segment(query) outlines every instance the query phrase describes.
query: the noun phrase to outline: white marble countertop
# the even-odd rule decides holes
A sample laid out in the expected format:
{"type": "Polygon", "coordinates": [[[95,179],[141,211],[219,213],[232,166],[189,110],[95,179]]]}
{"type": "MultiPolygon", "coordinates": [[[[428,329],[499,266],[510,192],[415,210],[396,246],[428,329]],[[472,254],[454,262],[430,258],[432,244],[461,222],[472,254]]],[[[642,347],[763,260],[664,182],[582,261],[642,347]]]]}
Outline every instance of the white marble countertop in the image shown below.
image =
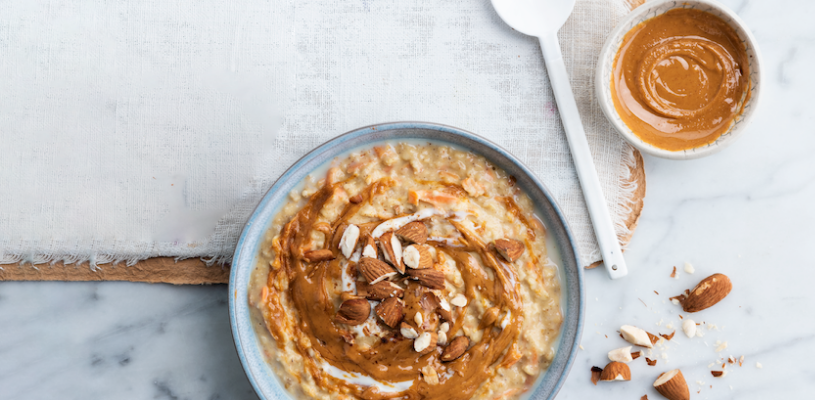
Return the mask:
{"type": "MultiPolygon", "coordinates": [[[[627,253],[630,276],[620,281],[609,281],[601,269],[586,272],[586,321],[581,350],[558,399],[606,398],[617,399],[662,398],[650,387],[659,372],[681,367],[690,385],[693,399],[724,399],[810,398],[815,386],[810,357],[815,353],[815,320],[807,318],[814,307],[812,256],[805,252],[815,243],[815,213],[812,206],[815,195],[815,144],[813,109],[808,95],[815,92],[815,78],[806,63],[815,60],[814,2],[804,1],[727,0],[754,31],[764,56],[765,81],[763,103],[752,128],[739,142],[719,154],[701,160],[676,162],[646,157],[647,195],[641,222],[627,253]],[[704,329],[705,337],[689,340],[679,331],[655,367],[648,367],[642,359],[632,362],[633,382],[590,385],[590,366],[605,366],[607,351],[626,345],[615,333],[622,324],[635,324],[654,332],[668,333],[667,323],[679,328],[678,309],[667,300],[715,271],[729,275],[735,285],[732,293],[720,305],[692,316],[695,320],[717,325],[718,329],[704,329]],[[728,366],[725,378],[712,378],[709,365],[720,356],[745,356],[744,366],[728,366]],[[685,261],[693,264],[697,272],[691,276],[681,271],[685,261]],[[727,341],[728,349],[716,354],[715,341],[727,341]],[[679,267],[678,280],[668,278],[673,266],[679,267]]],[[[114,398],[199,399],[256,399],[245,377],[232,344],[228,318],[226,286],[190,287],[111,282],[107,283],[0,283],[0,399],[91,399],[114,398]]]]}

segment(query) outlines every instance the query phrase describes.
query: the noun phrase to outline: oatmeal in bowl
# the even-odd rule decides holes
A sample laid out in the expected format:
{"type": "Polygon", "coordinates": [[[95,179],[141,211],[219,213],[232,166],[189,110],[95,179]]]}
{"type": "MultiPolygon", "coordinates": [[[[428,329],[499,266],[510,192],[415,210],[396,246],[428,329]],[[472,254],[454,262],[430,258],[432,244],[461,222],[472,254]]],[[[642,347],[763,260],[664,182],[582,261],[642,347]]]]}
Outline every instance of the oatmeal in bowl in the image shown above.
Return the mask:
{"type": "Polygon", "coordinates": [[[513,399],[533,393],[554,361],[559,369],[568,369],[568,360],[556,362],[560,352],[571,352],[572,343],[561,344],[564,319],[563,273],[560,252],[533,202],[514,177],[476,153],[444,143],[410,140],[389,140],[334,157],[282,200],[259,240],[253,268],[246,281],[246,302],[261,357],[291,398],[354,399],[513,399]]]}

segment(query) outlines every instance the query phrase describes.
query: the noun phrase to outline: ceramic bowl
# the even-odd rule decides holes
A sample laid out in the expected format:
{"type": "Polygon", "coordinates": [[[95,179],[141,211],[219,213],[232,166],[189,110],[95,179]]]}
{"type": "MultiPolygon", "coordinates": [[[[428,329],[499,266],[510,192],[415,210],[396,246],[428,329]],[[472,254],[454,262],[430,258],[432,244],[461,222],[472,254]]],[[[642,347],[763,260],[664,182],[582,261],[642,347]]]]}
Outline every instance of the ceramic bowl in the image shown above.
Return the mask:
{"type": "Polygon", "coordinates": [[[577,248],[563,215],[551,194],[526,166],[502,148],[474,134],[448,126],[417,122],[398,122],[365,127],[346,133],[318,147],[306,155],[285,172],[264,196],[244,227],[235,251],[230,275],[229,308],[233,337],[237,352],[250,382],[262,399],[288,399],[290,396],[266,361],[250,319],[250,307],[247,300],[250,275],[254,268],[264,234],[291,190],[299,185],[307,175],[319,169],[336,157],[344,155],[355,149],[368,148],[385,141],[418,140],[449,145],[477,153],[517,178],[517,183],[532,199],[542,220],[553,237],[562,260],[559,270],[562,284],[562,308],[564,319],[555,358],[546,373],[542,374],[529,394],[530,399],[552,399],[562,385],[575,358],[583,323],[584,294],[582,280],[582,270],[579,266],[577,248]]]}
{"type": "Polygon", "coordinates": [[[633,146],[643,152],[654,156],[671,159],[693,159],[716,153],[731,144],[744,133],[751,121],[759,102],[761,87],[761,56],[754,37],[743,21],[730,9],[718,2],[710,0],[686,0],[680,1],[660,0],[658,1],[649,1],[632,11],[609,35],[600,53],[595,76],[595,89],[597,98],[604,113],[620,134],[633,146]],[[688,150],[673,151],[659,148],[649,144],[633,133],[629,127],[621,120],[613,103],[610,85],[614,61],[625,35],[638,24],[676,8],[689,8],[709,12],[730,24],[744,44],[748,57],[751,83],[750,88],[752,92],[742,114],[737,117],[733,125],[713,143],[688,150]]]}

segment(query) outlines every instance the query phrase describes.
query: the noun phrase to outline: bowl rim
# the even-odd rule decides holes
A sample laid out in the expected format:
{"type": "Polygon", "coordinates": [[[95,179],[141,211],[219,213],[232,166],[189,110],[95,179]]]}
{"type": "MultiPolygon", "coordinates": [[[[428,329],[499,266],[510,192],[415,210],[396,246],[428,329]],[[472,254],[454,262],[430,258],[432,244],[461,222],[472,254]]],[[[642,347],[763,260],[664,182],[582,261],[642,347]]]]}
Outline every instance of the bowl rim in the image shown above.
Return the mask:
{"type": "MultiPolygon", "coordinates": [[[[583,269],[580,265],[577,245],[564,214],[549,190],[528,167],[506,150],[491,141],[468,131],[442,124],[414,121],[402,121],[370,125],[349,131],[325,142],[303,156],[282,174],[262,197],[245,224],[237,243],[232,261],[229,284],[229,314],[233,343],[247,378],[258,396],[263,399],[276,398],[291,398],[290,394],[279,382],[279,378],[272,372],[273,385],[283,393],[271,393],[269,397],[263,390],[247,358],[245,339],[257,339],[250,324],[245,322],[244,327],[253,332],[246,338],[242,338],[238,311],[248,311],[247,288],[237,286],[239,271],[249,275],[254,270],[258,246],[262,236],[254,238],[254,246],[247,243],[251,230],[267,231],[270,221],[258,221],[259,213],[268,211],[276,215],[279,204],[271,204],[271,198],[275,192],[288,183],[293,175],[326,152],[330,152],[335,146],[364,135],[375,133],[385,134],[390,131],[394,136],[401,130],[428,130],[442,132],[460,138],[473,145],[482,145],[484,150],[495,152],[498,157],[503,157],[525,175],[524,179],[536,186],[546,199],[555,221],[546,221],[559,225],[553,227],[559,232],[556,241],[563,265],[559,266],[566,281],[561,282],[563,321],[557,344],[558,350],[548,370],[539,377],[534,387],[527,392],[529,398],[540,398],[553,399],[562,387],[575,361],[582,334],[585,315],[585,294],[583,269]],[[561,372],[552,385],[543,378],[556,364],[561,372]],[[548,393],[539,393],[545,382],[548,386],[548,393]],[[572,343],[565,343],[565,335],[571,336],[572,343]]],[[[463,148],[467,146],[444,139],[420,138],[463,148]]],[[[380,137],[370,141],[369,145],[379,142],[409,138],[380,137]]],[[[329,159],[322,159],[317,166],[306,171],[308,175],[329,159]]],[[[475,152],[494,162],[490,157],[474,149],[466,149],[475,152]]],[[[542,210],[548,205],[535,203],[535,208],[542,210]]],[[[299,184],[299,180],[292,185],[299,184]]]]}
{"type": "Polygon", "coordinates": [[[762,56],[755,37],[744,21],[733,11],[725,5],[715,0],[656,0],[647,2],[631,11],[625,18],[618,23],[608,36],[599,54],[594,77],[595,95],[602,111],[615,129],[628,143],[644,153],[662,158],[678,160],[687,160],[699,158],[717,153],[733,143],[741,137],[751,123],[760,101],[763,78],[761,66],[762,56]],[[712,143],[690,149],[673,151],[656,147],[644,141],[630,130],[620,118],[612,102],[605,99],[606,87],[603,83],[608,74],[604,73],[604,61],[613,49],[616,58],[617,48],[616,43],[632,28],[625,29],[631,22],[668,3],[674,3],[671,7],[648,18],[653,18],[675,8],[685,8],[689,5],[703,5],[722,13],[730,19],[728,23],[740,36],[748,50],[754,52],[750,76],[752,92],[739,120],[730,129],[721,135],[712,143]]]}

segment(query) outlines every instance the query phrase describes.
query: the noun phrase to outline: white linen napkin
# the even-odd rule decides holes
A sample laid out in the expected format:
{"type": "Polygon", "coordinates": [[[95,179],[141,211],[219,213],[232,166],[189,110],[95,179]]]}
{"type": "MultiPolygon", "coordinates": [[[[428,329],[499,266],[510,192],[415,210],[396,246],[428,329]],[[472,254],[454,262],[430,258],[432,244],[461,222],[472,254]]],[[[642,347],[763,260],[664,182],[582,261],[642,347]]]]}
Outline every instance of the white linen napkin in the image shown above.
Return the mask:
{"type": "MultiPolygon", "coordinates": [[[[529,165],[556,196],[577,238],[584,265],[600,258],[536,39],[515,32],[498,18],[488,0],[350,1],[285,0],[204,1],[102,1],[32,0],[0,3],[0,181],[0,264],[90,261],[90,265],[124,261],[130,264],[153,256],[202,257],[211,262],[229,260],[245,220],[273,181],[304,153],[332,137],[358,127],[387,121],[414,120],[444,123],[475,132],[502,145],[529,165]]],[[[593,71],[605,36],[628,10],[624,0],[579,0],[571,18],[560,32],[561,43],[600,178],[620,235],[626,236],[627,199],[634,188],[626,184],[634,154],[604,118],[593,96],[593,71]]]]}

